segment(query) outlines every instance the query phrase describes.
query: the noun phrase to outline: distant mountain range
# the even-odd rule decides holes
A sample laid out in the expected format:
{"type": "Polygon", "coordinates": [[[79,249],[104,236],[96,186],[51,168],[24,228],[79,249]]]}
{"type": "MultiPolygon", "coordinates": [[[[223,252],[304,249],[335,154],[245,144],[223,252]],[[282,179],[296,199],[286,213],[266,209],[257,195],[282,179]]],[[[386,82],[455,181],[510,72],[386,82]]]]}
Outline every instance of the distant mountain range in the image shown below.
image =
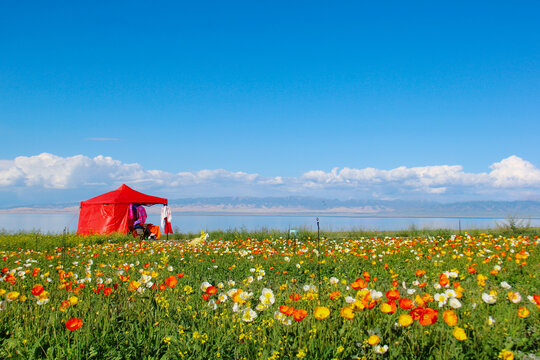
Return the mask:
{"type": "MultiPolygon", "coordinates": [[[[346,200],[305,197],[268,197],[264,198],[250,197],[230,197],[188,198],[169,200],[169,204],[175,213],[194,214],[226,214],[293,215],[332,215],[365,216],[411,217],[491,217],[504,218],[510,216],[525,218],[540,218],[540,201],[478,201],[445,203],[422,201],[383,200],[346,200]]],[[[2,209],[0,213],[63,213],[76,211],[79,203],[67,203],[46,206],[38,205],[6,208],[2,209]]],[[[151,207],[148,212],[159,212],[158,208],[151,207]]]]}
{"type": "Polygon", "coordinates": [[[368,216],[407,216],[430,217],[502,217],[513,216],[540,218],[540,201],[480,201],[445,203],[421,201],[381,200],[351,200],[327,199],[307,197],[270,197],[266,198],[246,197],[214,197],[212,198],[189,198],[170,200],[170,206],[179,212],[228,213],[253,213],[258,214],[266,213],[277,214],[281,213],[289,215],[296,213],[300,215],[307,214],[315,214],[319,213],[341,215],[368,216]]]}

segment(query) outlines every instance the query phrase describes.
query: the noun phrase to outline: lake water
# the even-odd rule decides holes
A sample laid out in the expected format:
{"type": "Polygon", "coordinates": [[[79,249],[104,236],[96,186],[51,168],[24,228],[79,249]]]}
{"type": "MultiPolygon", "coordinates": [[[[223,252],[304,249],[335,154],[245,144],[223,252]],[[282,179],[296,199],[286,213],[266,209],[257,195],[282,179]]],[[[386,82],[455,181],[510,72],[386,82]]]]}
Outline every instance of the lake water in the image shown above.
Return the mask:
{"type": "MultiPolygon", "coordinates": [[[[496,228],[497,223],[504,223],[506,219],[480,218],[430,218],[408,217],[361,217],[339,216],[319,216],[321,231],[374,230],[405,230],[413,226],[418,229],[434,229],[441,228],[458,230],[461,222],[461,229],[483,229],[496,228]]],[[[243,229],[250,231],[266,228],[287,231],[287,229],[305,229],[313,231],[317,229],[315,216],[288,216],[238,215],[173,215],[173,229],[177,229],[181,232],[197,233],[201,230],[212,231],[218,230],[243,229]]],[[[0,229],[8,232],[27,231],[38,231],[42,233],[61,233],[66,227],[69,232],[77,232],[78,214],[0,214],[0,229]]],[[[159,214],[148,214],[148,223],[160,224],[159,214]]],[[[529,220],[531,226],[540,227],[540,219],[529,220]]]]}

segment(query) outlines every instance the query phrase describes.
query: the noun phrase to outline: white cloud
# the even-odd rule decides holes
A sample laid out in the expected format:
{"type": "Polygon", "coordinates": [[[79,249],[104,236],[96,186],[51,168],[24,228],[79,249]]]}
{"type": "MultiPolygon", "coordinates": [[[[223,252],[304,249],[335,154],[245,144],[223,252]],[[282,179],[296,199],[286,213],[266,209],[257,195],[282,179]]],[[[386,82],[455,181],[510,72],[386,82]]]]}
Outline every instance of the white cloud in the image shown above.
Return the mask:
{"type": "Polygon", "coordinates": [[[411,187],[431,187],[445,185],[471,185],[485,182],[488,178],[487,174],[483,173],[473,174],[468,174],[463,171],[462,166],[438,165],[440,166],[432,166],[408,168],[404,166],[389,170],[384,170],[372,168],[358,169],[343,168],[341,171],[336,168],[327,173],[319,170],[306,172],[302,177],[311,182],[331,184],[348,184],[352,185],[390,183],[399,182],[411,187]]]}
{"type": "Polygon", "coordinates": [[[340,170],[335,168],[328,172],[318,170],[306,172],[302,177],[307,181],[305,186],[312,187],[318,184],[338,184],[349,187],[372,186],[379,184],[394,185],[399,184],[405,188],[423,189],[427,193],[437,194],[444,193],[450,187],[469,187],[486,186],[493,189],[502,188],[540,187],[540,171],[531,163],[514,155],[490,166],[491,172],[487,173],[465,173],[461,165],[442,165],[408,168],[404,166],[389,170],[384,170],[372,168],[358,169],[344,168],[340,170]]]}
{"type": "Polygon", "coordinates": [[[489,175],[493,182],[493,185],[499,187],[509,187],[532,186],[536,187],[540,186],[540,169],[537,169],[533,164],[514,155],[490,166],[492,170],[489,175]]]}
{"type": "Polygon", "coordinates": [[[278,196],[295,194],[302,195],[368,198],[375,196],[382,198],[413,198],[421,196],[427,199],[452,199],[458,195],[463,199],[482,197],[488,199],[530,198],[540,187],[540,170],[531,163],[514,155],[490,165],[490,172],[466,173],[461,165],[439,165],[407,168],[403,166],[388,170],[373,168],[356,169],[352,168],[334,168],[327,172],[320,170],[308,171],[298,177],[266,177],[258,174],[239,171],[235,172],[222,169],[206,169],[194,172],[171,173],[161,170],[148,170],[137,164],[127,164],[107,156],[88,157],[81,155],[62,157],[46,153],[34,156],[21,156],[11,160],[0,160],[0,190],[5,191],[12,189],[29,189],[37,191],[49,189],[70,190],[92,187],[110,189],[124,183],[145,191],[158,190],[172,198],[186,196],[278,196]]]}
{"type": "Polygon", "coordinates": [[[168,186],[170,187],[213,183],[223,181],[245,183],[254,183],[259,179],[259,175],[242,172],[231,172],[223,169],[211,170],[203,170],[196,172],[184,172],[175,174],[159,170],[145,170],[138,164],[125,164],[110,157],[100,156],[92,158],[81,155],[65,158],[46,153],[35,156],[20,156],[11,161],[3,160],[0,164],[0,186],[8,187],[23,184],[27,187],[36,187],[56,189],[72,189],[80,187],[101,185],[108,186],[124,183],[131,183],[168,186]]]}

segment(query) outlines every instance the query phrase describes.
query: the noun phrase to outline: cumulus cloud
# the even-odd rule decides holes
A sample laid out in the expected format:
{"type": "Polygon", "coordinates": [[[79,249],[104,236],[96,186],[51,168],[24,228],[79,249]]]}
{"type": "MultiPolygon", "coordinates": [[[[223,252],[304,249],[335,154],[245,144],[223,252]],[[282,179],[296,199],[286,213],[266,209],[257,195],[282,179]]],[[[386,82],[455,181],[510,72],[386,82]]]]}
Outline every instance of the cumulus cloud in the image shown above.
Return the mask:
{"type": "Polygon", "coordinates": [[[305,180],[317,183],[334,184],[346,184],[350,186],[355,186],[363,184],[398,183],[413,187],[433,188],[438,186],[447,185],[474,185],[485,182],[488,178],[488,175],[484,173],[474,174],[464,172],[462,166],[438,165],[440,166],[431,166],[407,168],[402,166],[391,170],[384,170],[372,168],[356,169],[344,168],[340,170],[336,167],[327,173],[319,170],[306,172],[303,176],[305,180]]]}
{"type": "Polygon", "coordinates": [[[399,167],[392,169],[362,168],[335,168],[328,171],[316,170],[308,171],[298,177],[268,177],[253,173],[220,169],[204,169],[199,171],[173,173],[161,170],[144,169],[140,164],[128,164],[105,156],[89,157],[81,155],[62,157],[46,153],[34,156],[19,156],[12,160],[0,160],[0,190],[21,189],[45,190],[49,189],[66,190],[92,187],[110,189],[125,183],[142,190],[158,190],[174,196],[278,196],[295,194],[302,195],[346,197],[409,198],[421,196],[437,199],[459,195],[464,199],[482,196],[486,198],[528,198],[540,188],[540,170],[531,163],[513,155],[489,166],[490,172],[466,173],[461,165],[440,165],[417,167],[399,167]]]}
{"type": "Polygon", "coordinates": [[[538,187],[540,183],[540,169],[537,169],[533,164],[514,155],[490,166],[492,170],[489,175],[492,181],[494,186],[501,187],[514,187],[529,186],[538,187]]]}
{"type": "Polygon", "coordinates": [[[27,187],[37,187],[57,189],[71,189],[84,186],[107,185],[113,185],[123,183],[131,183],[176,186],[193,185],[225,181],[245,183],[255,183],[259,180],[268,182],[268,179],[260,179],[260,175],[241,172],[233,172],[222,169],[210,170],[203,170],[196,172],[183,172],[175,174],[159,170],[146,170],[138,164],[126,164],[108,157],[102,156],[91,158],[81,155],[69,157],[62,157],[47,153],[29,157],[23,156],[18,157],[11,161],[3,160],[0,164],[0,186],[9,187],[23,184],[27,187]]]}

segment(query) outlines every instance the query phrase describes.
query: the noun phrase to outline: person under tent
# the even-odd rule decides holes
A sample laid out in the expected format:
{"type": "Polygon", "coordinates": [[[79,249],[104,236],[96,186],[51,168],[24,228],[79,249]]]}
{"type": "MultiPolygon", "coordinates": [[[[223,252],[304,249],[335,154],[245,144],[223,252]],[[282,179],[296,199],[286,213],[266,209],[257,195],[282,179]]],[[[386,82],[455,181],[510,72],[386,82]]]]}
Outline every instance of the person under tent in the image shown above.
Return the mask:
{"type": "Polygon", "coordinates": [[[147,214],[145,209],[142,204],[130,204],[130,218],[133,222],[132,232],[134,237],[136,237],[142,240],[147,238],[150,239],[159,239],[161,234],[159,227],[152,224],[146,224],[147,214]]]}

